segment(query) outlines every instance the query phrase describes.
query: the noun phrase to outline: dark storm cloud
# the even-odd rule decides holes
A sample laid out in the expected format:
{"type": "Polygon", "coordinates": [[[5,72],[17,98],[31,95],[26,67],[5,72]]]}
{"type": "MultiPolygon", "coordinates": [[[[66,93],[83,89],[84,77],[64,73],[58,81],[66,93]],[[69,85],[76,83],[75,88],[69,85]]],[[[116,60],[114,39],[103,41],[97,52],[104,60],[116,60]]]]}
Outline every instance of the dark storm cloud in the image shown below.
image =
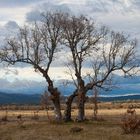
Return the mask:
{"type": "Polygon", "coordinates": [[[0,5],[1,9],[3,6],[3,8],[8,7],[19,7],[17,6],[21,7],[19,6],[25,6],[30,4],[40,2],[44,0],[0,0],[0,5]]]}

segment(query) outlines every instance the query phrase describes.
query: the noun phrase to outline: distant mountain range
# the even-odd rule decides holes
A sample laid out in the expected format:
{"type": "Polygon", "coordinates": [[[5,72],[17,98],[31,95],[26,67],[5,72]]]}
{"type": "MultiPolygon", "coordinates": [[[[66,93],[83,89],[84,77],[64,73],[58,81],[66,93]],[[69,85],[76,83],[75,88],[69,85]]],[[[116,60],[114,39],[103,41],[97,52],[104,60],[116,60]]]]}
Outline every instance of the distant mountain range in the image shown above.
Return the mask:
{"type": "Polygon", "coordinates": [[[20,94],[16,94],[2,93],[0,91],[0,104],[39,104],[40,103],[41,95],[39,94],[28,94],[30,95],[26,94],[22,94],[18,93],[20,94]]]}
{"type": "MultiPolygon", "coordinates": [[[[0,103],[1,105],[6,104],[26,104],[30,105],[35,104],[40,104],[41,94],[19,94],[21,93],[17,94],[12,94],[4,93],[0,92],[0,103]]],[[[122,96],[106,97],[103,96],[99,97],[99,100],[102,101],[116,101],[131,100],[140,100],[140,95],[122,95],[122,96]]],[[[65,99],[64,97],[63,99],[65,99]]]]}
{"type": "MultiPolygon", "coordinates": [[[[29,81],[18,80],[13,83],[11,83],[5,80],[3,80],[0,85],[1,85],[0,90],[0,104],[39,104],[40,102],[41,94],[44,93],[44,90],[47,89],[46,84],[45,82],[29,81]]],[[[99,93],[101,102],[102,101],[107,101],[126,100],[135,100],[139,99],[140,101],[140,76],[136,76],[132,78],[125,78],[121,76],[115,75],[114,76],[114,86],[115,86],[112,90],[108,91],[100,90],[99,93]]],[[[63,80],[59,80],[55,83],[61,93],[62,93],[61,96],[69,96],[75,89],[74,85],[72,84],[70,84],[66,86],[64,86],[63,82],[63,80]]],[[[88,92],[88,95],[92,97],[93,96],[93,92],[92,90],[88,92]]]]}

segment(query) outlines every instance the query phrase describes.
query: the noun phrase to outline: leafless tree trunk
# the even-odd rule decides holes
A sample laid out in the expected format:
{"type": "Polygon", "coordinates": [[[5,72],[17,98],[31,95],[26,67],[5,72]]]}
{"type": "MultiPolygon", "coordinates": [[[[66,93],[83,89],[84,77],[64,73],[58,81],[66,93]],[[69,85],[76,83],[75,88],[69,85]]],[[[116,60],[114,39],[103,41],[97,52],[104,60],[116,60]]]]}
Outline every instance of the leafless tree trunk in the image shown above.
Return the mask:
{"type": "MultiPolygon", "coordinates": [[[[55,116],[57,121],[58,120],[58,121],[62,119],[62,114],[61,115],[60,94],[57,88],[54,89],[55,88],[51,89],[52,90],[51,93],[53,93],[53,94],[51,94],[51,99],[53,101],[53,104],[54,104],[55,114],[57,115],[55,116]],[[52,92],[52,91],[54,91],[52,92]]],[[[50,88],[50,87],[49,87],[50,88]]],[[[50,90],[50,89],[49,89],[50,90]]]]}
{"type": "Polygon", "coordinates": [[[86,100],[85,93],[79,93],[78,98],[78,112],[77,121],[81,121],[85,120],[85,104],[86,100]]]}
{"type": "Polygon", "coordinates": [[[46,110],[48,119],[50,122],[51,119],[49,115],[49,111],[48,113],[49,107],[49,95],[47,91],[46,90],[42,96],[41,94],[41,106],[44,107],[42,108],[46,110]]]}
{"type": "Polygon", "coordinates": [[[41,73],[46,80],[46,81],[48,85],[48,90],[51,96],[51,100],[52,100],[54,105],[56,117],[57,121],[62,119],[60,103],[60,93],[57,88],[53,85],[53,82],[50,77],[48,71],[49,73],[50,66],[54,59],[55,54],[58,52],[58,48],[61,37],[61,30],[60,26],[61,26],[59,21],[61,17],[61,13],[45,13],[47,14],[43,14],[43,19],[41,23],[39,24],[35,23],[34,25],[27,27],[21,28],[19,32],[18,36],[8,39],[7,42],[6,46],[2,49],[0,54],[1,60],[8,63],[13,65],[18,62],[25,63],[29,64],[34,67],[35,71],[37,71],[41,73]]]}
{"type": "Polygon", "coordinates": [[[64,112],[64,119],[66,122],[71,121],[72,121],[71,115],[71,111],[72,103],[74,99],[77,95],[77,91],[78,90],[74,91],[75,92],[68,97],[67,98],[66,104],[66,108],[64,112]]]}
{"type": "Polygon", "coordinates": [[[94,99],[93,100],[94,106],[94,110],[93,119],[96,120],[97,120],[98,106],[98,92],[96,86],[93,90],[94,96],[93,94],[94,99]]]}
{"type": "Polygon", "coordinates": [[[50,98],[52,101],[54,105],[55,116],[56,120],[61,120],[62,118],[61,110],[60,99],[60,93],[57,88],[55,88],[52,81],[47,74],[44,74],[44,78],[45,77],[48,84],[48,91],[51,93],[50,98]]]}

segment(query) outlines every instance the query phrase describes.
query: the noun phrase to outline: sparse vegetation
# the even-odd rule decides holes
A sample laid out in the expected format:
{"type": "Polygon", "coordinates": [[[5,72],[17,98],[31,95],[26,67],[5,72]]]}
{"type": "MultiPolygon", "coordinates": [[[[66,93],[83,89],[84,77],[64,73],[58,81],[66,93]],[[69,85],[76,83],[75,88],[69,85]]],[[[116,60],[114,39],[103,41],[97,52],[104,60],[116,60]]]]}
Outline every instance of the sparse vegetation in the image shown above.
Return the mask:
{"type": "Polygon", "coordinates": [[[79,127],[72,127],[70,130],[71,133],[75,133],[83,131],[83,128],[79,127]]]}
{"type": "MultiPolygon", "coordinates": [[[[0,126],[1,131],[0,132],[0,136],[1,140],[21,140],[19,139],[26,140],[33,140],[31,139],[38,140],[56,140],[54,139],[63,140],[94,140],[102,140],[100,139],[106,140],[110,140],[108,139],[115,140],[133,140],[131,139],[139,140],[140,135],[139,134],[135,135],[126,134],[122,133],[122,130],[119,125],[120,120],[123,113],[126,112],[126,109],[121,110],[117,109],[119,111],[117,112],[116,113],[115,109],[109,110],[105,109],[105,112],[104,110],[100,110],[98,115],[100,116],[102,114],[106,121],[94,121],[90,120],[83,122],[80,123],[76,122],[67,122],[69,123],[61,122],[62,123],[54,122],[50,122],[46,120],[45,121],[41,112],[38,113],[38,114],[40,118],[39,121],[33,120],[31,119],[32,115],[32,111],[30,111],[30,116],[24,115],[24,120],[20,124],[17,120],[17,116],[15,115],[13,119],[12,117],[9,110],[8,114],[10,119],[8,123],[1,123],[0,126]],[[14,118],[16,118],[15,120],[14,122],[14,118]]],[[[93,113],[93,109],[89,109],[87,116],[90,118],[91,117],[93,113]]],[[[76,117],[76,114],[77,110],[74,110],[74,114],[71,116],[76,117]]],[[[137,110],[137,115],[139,118],[140,114],[140,110],[137,110]]],[[[53,113],[49,112],[52,118],[53,113]]],[[[18,113],[22,115],[22,111],[18,113]]]]}
{"type": "Polygon", "coordinates": [[[8,121],[8,111],[6,109],[5,114],[6,115],[2,116],[1,121],[6,122],[8,121]]]}
{"type": "MultiPolygon", "coordinates": [[[[65,123],[64,121],[58,122],[54,121],[53,119],[54,117],[53,110],[48,110],[49,115],[52,121],[48,121],[46,117],[46,111],[40,108],[42,110],[38,110],[38,106],[37,105],[36,110],[7,110],[7,112],[8,122],[0,122],[0,130],[1,128],[0,135],[1,140],[21,140],[19,139],[26,140],[32,140],[30,139],[39,140],[48,140],[52,139],[52,140],[56,139],[65,140],[65,139],[70,140],[82,140],[80,139],[87,140],[94,140],[92,139],[98,140],[102,140],[100,139],[106,140],[110,139],[123,140],[130,140],[132,139],[139,140],[138,127],[132,131],[134,135],[130,135],[130,133],[128,133],[129,128],[127,126],[127,133],[122,133],[122,123],[128,121],[125,117],[125,121],[122,121],[121,126],[120,128],[120,124],[121,117],[125,112],[126,114],[126,107],[134,107],[135,102],[131,103],[121,103],[123,106],[123,108],[119,108],[120,103],[99,103],[99,107],[97,120],[93,120],[93,104],[89,103],[90,104],[86,104],[86,107],[85,112],[88,120],[84,122],[79,123],[77,122],[71,122],[65,123]],[[111,110],[107,108],[111,106],[111,110]]],[[[140,117],[140,109],[136,109],[128,110],[129,118],[132,113],[134,116],[132,117],[134,121],[132,122],[137,122],[140,117]],[[137,112],[136,116],[135,116],[135,111],[137,112]]],[[[75,119],[77,114],[77,109],[75,104],[72,110],[72,117],[73,121],[75,119]]],[[[0,111],[0,115],[1,119],[6,113],[6,110],[0,111]]],[[[134,127],[130,128],[133,130],[134,127]]],[[[136,126],[138,126],[138,122],[137,124],[136,126]]]]}
{"type": "Polygon", "coordinates": [[[34,120],[39,120],[39,113],[38,115],[39,111],[38,110],[33,112],[33,116],[31,118],[34,120]]]}
{"type": "Polygon", "coordinates": [[[130,133],[134,134],[135,133],[140,134],[140,119],[137,115],[135,109],[130,108],[126,110],[128,111],[123,115],[121,126],[124,132],[124,133],[128,134],[132,134],[130,133]]]}
{"type": "Polygon", "coordinates": [[[47,117],[49,121],[51,121],[48,110],[49,110],[49,98],[50,100],[48,92],[46,90],[43,95],[41,97],[41,105],[43,108],[43,110],[44,108],[47,113],[47,117]]]}

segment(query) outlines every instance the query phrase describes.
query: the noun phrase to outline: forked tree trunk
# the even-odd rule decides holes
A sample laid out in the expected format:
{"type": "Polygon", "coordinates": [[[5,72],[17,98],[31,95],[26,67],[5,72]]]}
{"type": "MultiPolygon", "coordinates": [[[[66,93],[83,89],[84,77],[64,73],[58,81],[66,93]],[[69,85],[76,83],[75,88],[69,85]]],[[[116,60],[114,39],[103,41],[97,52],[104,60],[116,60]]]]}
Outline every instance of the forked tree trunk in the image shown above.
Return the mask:
{"type": "Polygon", "coordinates": [[[64,112],[64,119],[66,122],[71,121],[72,121],[71,114],[71,109],[73,100],[77,95],[75,91],[73,94],[69,96],[66,102],[66,108],[64,112]]]}
{"type": "Polygon", "coordinates": [[[62,120],[61,108],[60,101],[60,93],[57,88],[48,87],[48,89],[51,94],[50,98],[52,101],[54,105],[54,107],[55,119],[58,121],[62,120]]]}
{"type": "Polygon", "coordinates": [[[78,95],[78,112],[77,121],[84,121],[85,119],[85,100],[86,102],[85,94],[82,94],[82,93],[78,95]]]}

